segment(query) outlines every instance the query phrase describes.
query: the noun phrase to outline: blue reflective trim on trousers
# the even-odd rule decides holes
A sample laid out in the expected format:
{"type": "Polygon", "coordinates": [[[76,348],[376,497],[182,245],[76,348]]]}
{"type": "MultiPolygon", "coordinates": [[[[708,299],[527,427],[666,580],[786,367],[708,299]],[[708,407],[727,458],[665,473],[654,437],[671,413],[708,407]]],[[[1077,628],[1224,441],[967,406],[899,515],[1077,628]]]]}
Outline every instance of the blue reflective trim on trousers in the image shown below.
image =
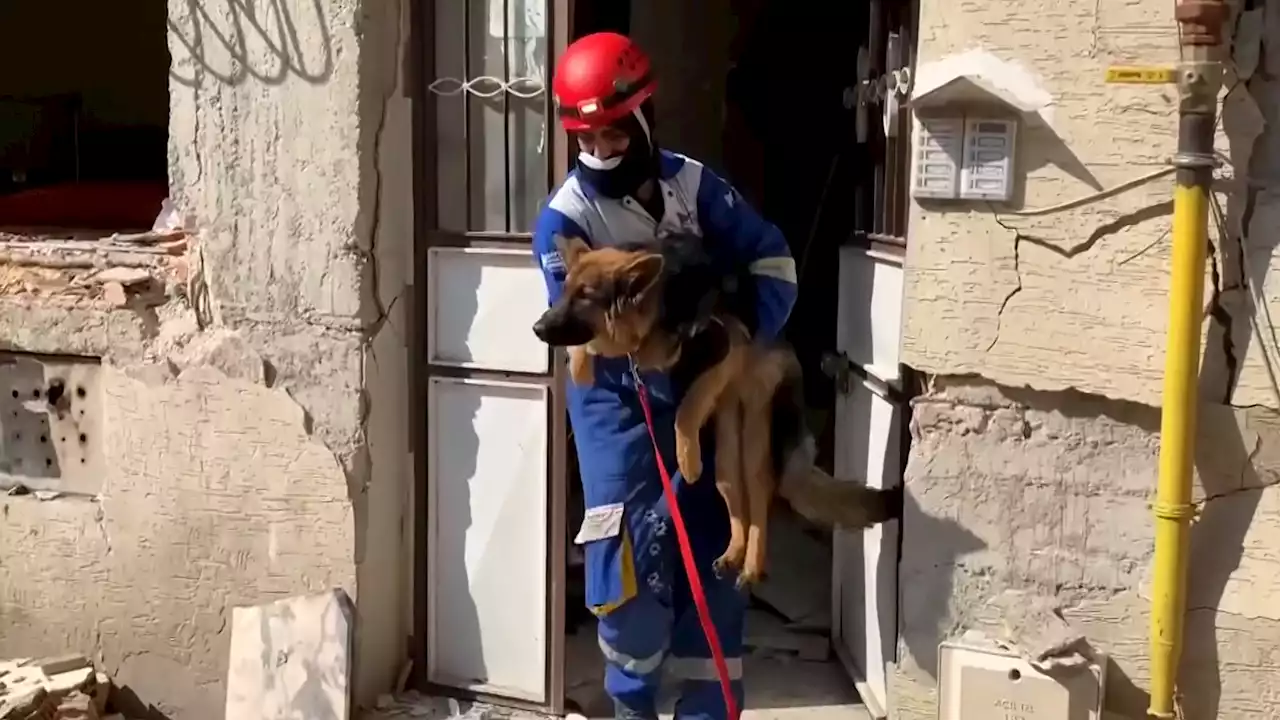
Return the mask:
{"type": "MultiPolygon", "coordinates": [[[[680,694],[675,713],[677,718],[695,720],[726,720],[726,711],[714,665],[682,572],[676,572],[677,587],[671,608],[642,586],[637,597],[600,619],[598,632],[601,649],[606,661],[605,688],[615,704],[618,717],[653,719],[657,714],[657,694],[664,670],[680,682],[680,694]]],[[[732,688],[740,708],[743,702],[742,653],[746,598],[734,588],[732,579],[718,579],[708,570],[702,574],[710,611],[729,665],[732,688]]]]}

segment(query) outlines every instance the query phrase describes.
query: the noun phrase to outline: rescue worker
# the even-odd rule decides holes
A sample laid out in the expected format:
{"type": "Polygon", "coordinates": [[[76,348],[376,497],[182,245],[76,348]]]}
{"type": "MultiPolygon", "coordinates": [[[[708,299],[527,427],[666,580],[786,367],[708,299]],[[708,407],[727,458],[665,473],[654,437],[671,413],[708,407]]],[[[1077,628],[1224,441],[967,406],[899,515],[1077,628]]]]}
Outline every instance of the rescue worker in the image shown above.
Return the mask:
{"type": "MultiPolygon", "coordinates": [[[[758,282],[757,340],[773,339],[782,331],[797,296],[795,265],[782,233],[753,210],[730,185],[695,160],[660,149],[656,143],[652,95],[657,87],[646,54],[623,35],[598,32],[577,40],[564,51],[553,78],[553,93],[560,121],[580,150],[575,169],[551,195],[536,221],[533,243],[535,257],[545,275],[550,303],[559,298],[566,271],[555,237],[580,237],[593,247],[652,238],[665,231],[678,230],[703,236],[713,257],[727,266],[748,267],[758,282]]],[[[596,357],[594,385],[585,388],[567,382],[566,399],[578,455],[586,512],[575,541],[585,549],[586,604],[598,618],[598,641],[606,663],[605,687],[620,718],[657,718],[656,695],[662,671],[681,682],[675,717],[719,719],[727,715],[716,671],[691,597],[629,361],[596,357]]],[[[697,483],[685,484],[674,462],[674,412],[682,392],[663,374],[645,372],[641,377],[649,395],[659,445],[675,485],[715,627],[725,653],[738,706],[742,708],[742,647],[746,597],[734,589],[734,578],[717,578],[710,567],[729,542],[727,510],[715,487],[712,447],[704,434],[704,470],[697,483]]]]}

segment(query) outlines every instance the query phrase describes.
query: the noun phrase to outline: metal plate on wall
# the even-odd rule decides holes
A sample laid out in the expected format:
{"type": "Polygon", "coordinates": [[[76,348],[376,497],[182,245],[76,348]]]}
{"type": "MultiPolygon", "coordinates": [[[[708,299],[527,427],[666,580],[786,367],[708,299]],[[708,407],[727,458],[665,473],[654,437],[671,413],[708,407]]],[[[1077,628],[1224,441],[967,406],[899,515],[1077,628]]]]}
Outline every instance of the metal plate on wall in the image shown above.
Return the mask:
{"type": "Polygon", "coordinates": [[[982,647],[969,647],[959,643],[944,642],[939,647],[939,720],[1098,720],[1102,715],[1105,680],[1105,658],[1095,658],[1093,662],[1051,676],[1041,672],[1019,656],[982,647]]]}
{"type": "Polygon", "coordinates": [[[22,486],[29,489],[94,494],[101,490],[103,471],[101,366],[96,359],[9,353],[0,353],[0,490],[22,486]]]}

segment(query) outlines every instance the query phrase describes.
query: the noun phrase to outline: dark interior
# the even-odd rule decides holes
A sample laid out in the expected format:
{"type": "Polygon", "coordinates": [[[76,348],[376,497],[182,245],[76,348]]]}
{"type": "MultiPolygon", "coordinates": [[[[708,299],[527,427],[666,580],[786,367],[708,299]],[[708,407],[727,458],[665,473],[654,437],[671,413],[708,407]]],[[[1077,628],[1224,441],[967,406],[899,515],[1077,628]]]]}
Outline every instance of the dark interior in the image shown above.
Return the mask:
{"type": "MultiPolygon", "coordinates": [[[[659,71],[657,138],[670,150],[686,152],[723,174],[767,219],[778,225],[790,242],[802,289],[786,331],[803,364],[811,429],[819,436],[819,464],[832,471],[835,391],[833,381],[820,370],[823,355],[835,349],[840,244],[864,239],[867,201],[873,186],[873,154],[881,150],[875,143],[857,144],[853,112],[844,106],[844,90],[857,84],[856,48],[867,35],[867,6],[857,3],[799,3],[792,0],[729,0],[732,27],[726,27],[714,48],[698,48],[690,42],[700,31],[665,27],[661,18],[647,30],[661,38],[668,32],[681,33],[683,39],[669,42],[680,50],[647,47],[652,56],[681,54],[680,67],[700,67],[704,59],[691,54],[727,51],[728,57],[716,59],[727,72],[711,84],[724,89],[721,96],[706,98],[680,85],[682,80],[659,71]],[[702,147],[684,147],[669,138],[679,136],[713,139],[702,147]],[[672,94],[683,102],[672,108],[672,94]]],[[[574,38],[606,29],[631,34],[644,45],[644,28],[633,27],[632,3],[615,0],[577,0],[572,24],[574,38]]],[[[569,631],[591,619],[583,607],[581,567],[570,560],[567,613],[569,631]]],[[[568,519],[570,541],[583,516],[581,492],[571,449],[568,484],[570,504],[568,519]]],[[[808,525],[801,532],[822,535],[808,525]]]]}
{"type": "Polygon", "coordinates": [[[167,149],[169,94],[166,0],[132,0],[124,4],[80,0],[52,3],[35,0],[14,0],[0,4],[0,228],[53,227],[84,229],[128,229],[150,227],[167,192],[167,149]]]}

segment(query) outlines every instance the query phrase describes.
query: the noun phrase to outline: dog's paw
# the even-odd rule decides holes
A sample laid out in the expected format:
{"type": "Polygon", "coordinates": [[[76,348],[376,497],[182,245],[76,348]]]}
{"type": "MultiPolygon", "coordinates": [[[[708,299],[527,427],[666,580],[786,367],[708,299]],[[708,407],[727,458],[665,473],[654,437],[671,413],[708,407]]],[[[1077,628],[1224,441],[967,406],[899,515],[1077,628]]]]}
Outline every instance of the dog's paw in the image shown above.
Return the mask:
{"type": "Polygon", "coordinates": [[[747,590],[754,586],[764,579],[764,574],[762,570],[751,566],[751,563],[746,563],[738,574],[735,583],[736,589],[743,591],[747,590]]]}
{"type": "Polygon", "coordinates": [[[693,483],[697,481],[701,475],[702,469],[702,459],[700,445],[696,439],[688,440],[686,435],[677,431],[676,440],[676,456],[678,467],[686,482],[693,483]]]}
{"type": "Polygon", "coordinates": [[[744,553],[740,550],[736,551],[731,547],[723,554],[713,562],[712,567],[714,573],[717,578],[724,579],[741,573],[743,565],[744,553]]]}
{"type": "Polygon", "coordinates": [[[742,563],[742,569],[737,578],[737,588],[744,589],[752,586],[765,579],[765,562],[760,553],[752,553],[749,547],[742,563]]]}

